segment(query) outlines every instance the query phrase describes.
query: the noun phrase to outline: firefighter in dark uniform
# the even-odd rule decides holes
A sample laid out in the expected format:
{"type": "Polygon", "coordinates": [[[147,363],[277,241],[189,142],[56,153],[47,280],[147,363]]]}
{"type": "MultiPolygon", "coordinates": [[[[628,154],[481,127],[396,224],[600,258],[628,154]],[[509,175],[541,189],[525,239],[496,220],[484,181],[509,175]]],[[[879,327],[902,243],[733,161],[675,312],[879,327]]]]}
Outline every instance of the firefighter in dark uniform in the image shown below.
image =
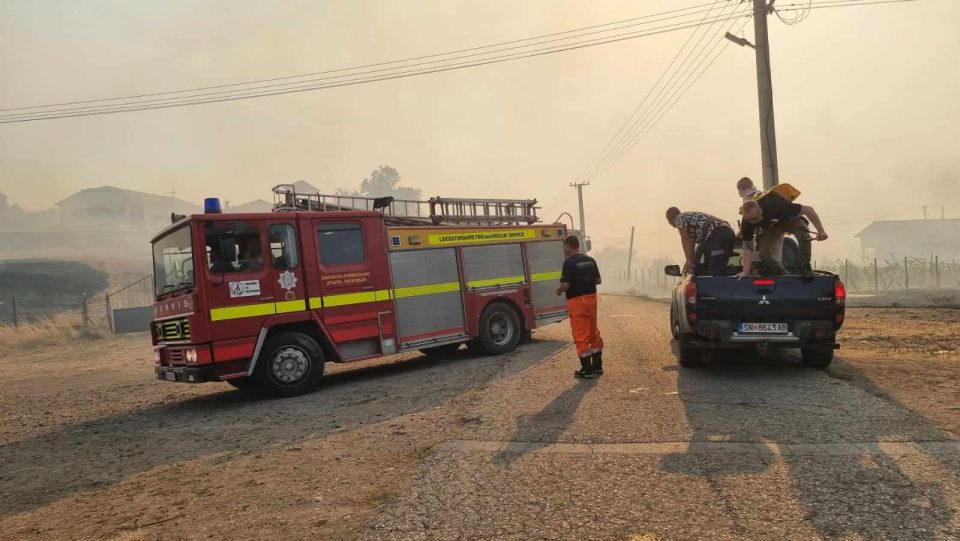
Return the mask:
{"type": "Polygon", "coordinates": [[[602,362],[603,343],[598,326],[597,286],[602,282],[598,267],[594,259],[580,252],[580,244],[577,236],[568,236],[563,243],[566,258],[563,265],[559,286],[556,291],[557,295],[565,294],[568,301],[568,310],[573,337],[582,368],[574,373],[575,377],[588,379],[603,373],[602,362]]]}

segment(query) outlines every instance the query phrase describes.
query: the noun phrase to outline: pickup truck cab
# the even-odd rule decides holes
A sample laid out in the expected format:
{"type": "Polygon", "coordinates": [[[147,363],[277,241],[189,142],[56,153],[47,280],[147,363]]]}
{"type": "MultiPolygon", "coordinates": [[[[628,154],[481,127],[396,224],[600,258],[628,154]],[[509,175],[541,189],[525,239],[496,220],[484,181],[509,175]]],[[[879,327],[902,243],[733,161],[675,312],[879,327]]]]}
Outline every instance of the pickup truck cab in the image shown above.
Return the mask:
{"type": "MultiPolygon", "coordinates": [[[[835,349],[840,349],[835,337],[844,322],[846,290],[838,275],[818,270],[813,278],[805,278],[800,275],[797,245],[793,239],[785,238],[782,263],[792,274],[785,275],[738,278],[734,275],[740,271],[739,252],[735,252],[725,277],[706,275],[706,263],[699,247],[696,254],[697,263],[693,272],[683,275],[673,290],[670,317],[670,325],[680,366],[692,366],[701,362],[704,350],[722,348],[759,350],[762,354],[771,349],[800,349],[804,365],[823,369],[832,362],[835,349]]],[[[678,265],[665,266],[665,275],[682,276],[678,265]]]]}

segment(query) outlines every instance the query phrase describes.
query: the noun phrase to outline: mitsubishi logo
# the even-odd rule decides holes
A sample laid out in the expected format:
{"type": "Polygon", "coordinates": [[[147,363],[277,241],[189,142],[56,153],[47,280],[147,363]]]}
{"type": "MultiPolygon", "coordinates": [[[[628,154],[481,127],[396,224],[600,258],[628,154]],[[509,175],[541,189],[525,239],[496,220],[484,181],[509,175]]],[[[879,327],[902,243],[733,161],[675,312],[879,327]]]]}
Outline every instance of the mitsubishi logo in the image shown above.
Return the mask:
{"type": "Polygon", "coordinates": [[[769,305],[772,303],[767,298],[766,294],[764,294],[758,304],[761,305],[769,305]]]}

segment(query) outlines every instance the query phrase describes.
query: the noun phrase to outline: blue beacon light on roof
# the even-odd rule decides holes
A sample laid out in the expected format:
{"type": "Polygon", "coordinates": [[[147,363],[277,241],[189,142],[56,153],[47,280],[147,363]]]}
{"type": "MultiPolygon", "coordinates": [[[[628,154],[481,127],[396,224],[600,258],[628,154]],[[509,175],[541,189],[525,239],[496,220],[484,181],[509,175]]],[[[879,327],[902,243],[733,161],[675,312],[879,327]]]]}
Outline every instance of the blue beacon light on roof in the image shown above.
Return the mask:
{"type": "Polygon", "coordinates": [[[219,198],[214,197],[212,198],[205,198],[204,203],[204,212],[210,214],[217,214],[222,213],[221,203],[219,198]]]}

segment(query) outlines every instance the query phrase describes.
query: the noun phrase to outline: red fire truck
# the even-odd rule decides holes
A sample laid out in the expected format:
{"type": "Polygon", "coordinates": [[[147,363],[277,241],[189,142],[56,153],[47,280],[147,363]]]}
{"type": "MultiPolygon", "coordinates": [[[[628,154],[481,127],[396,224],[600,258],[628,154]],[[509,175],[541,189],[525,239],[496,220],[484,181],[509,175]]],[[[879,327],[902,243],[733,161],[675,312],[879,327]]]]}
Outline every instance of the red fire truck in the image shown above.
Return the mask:
{"type": "Polygon", "coordinates": [[[297,193],[291,184],[276,186],[273,213],[223,214],[216,207],[202,214],[172,217],[173,224],[152,238],[156,297],[152,336],[155,348],[156,378],[178,382],[226,381],[238,388],[254,387],[275,395],[288,396],[310,391],[319,383],[326,362],[352,362],[416,349],[431,355],[447,355],[466,343],[469,348],[496,355],[514,350],[524,332],[567,318],[565,302],[554,293],[563,263],[562,241],[567,231],[562,224],[538,225],[536,200],[480,200],[434,198],[427,201],[407,201],[297,193]]]}

